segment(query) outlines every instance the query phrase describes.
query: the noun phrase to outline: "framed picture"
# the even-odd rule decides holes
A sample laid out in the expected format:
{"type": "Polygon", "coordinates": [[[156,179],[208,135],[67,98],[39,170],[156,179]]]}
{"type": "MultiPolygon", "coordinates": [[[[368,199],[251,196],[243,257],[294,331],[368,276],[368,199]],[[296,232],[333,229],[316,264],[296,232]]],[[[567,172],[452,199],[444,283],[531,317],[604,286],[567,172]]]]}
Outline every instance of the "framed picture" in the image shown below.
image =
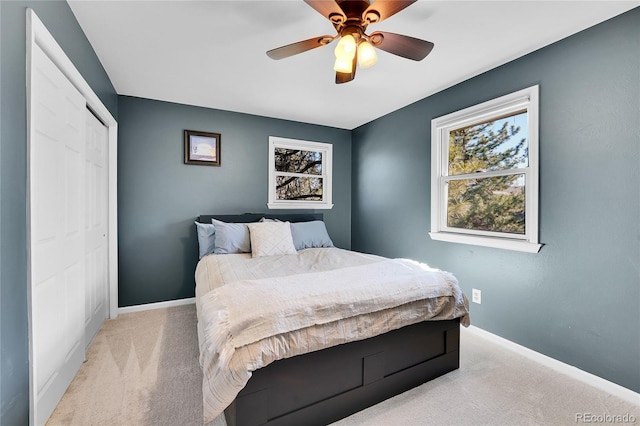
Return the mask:
{"type": "Polygon", "coordinates": [[[219,133],[215,133],[186,130],[184,132],[184,160],[185,164],[220,166],[220,156],[221,136],[219,133]]]}

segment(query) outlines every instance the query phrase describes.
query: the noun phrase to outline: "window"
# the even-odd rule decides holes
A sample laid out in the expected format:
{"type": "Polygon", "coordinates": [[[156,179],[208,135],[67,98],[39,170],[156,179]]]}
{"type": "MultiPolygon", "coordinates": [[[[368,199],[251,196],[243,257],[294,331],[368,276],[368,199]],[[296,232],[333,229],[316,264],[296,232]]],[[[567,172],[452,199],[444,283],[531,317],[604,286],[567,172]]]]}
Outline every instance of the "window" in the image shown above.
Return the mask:
{"type": "Polygon", "coordinates": [[[333,207],[331,193],[332,184],[331,180],[332,170],[332,145],[330,144],[274,137],[269,137],[269,200],[268,207],[272,209],[299,209],[303,208],[316,209],[329,209],[333,207]]]}
{"type": "Polygon", "coordinates": [[[432,151],[431,228],[430,237],[435,240],[470,244],[537,253],[542,246],[538,243],[538,85],[459,111],[432,120],[432,151]]]}

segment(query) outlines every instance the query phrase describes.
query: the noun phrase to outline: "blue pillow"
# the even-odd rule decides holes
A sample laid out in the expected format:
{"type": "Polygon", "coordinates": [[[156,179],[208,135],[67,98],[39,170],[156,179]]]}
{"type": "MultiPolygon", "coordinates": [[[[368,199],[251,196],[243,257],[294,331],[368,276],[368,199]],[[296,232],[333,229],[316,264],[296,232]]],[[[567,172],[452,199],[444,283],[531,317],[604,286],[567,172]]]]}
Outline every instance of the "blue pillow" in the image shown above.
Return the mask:
{"type": "Polygon", "coordinates": [[[219,254],[242,253],[247,253],[251,252],[250,237],[248,226],[244,223],[226,223],[212,218],[212,223],[215,228],[215,246],[214,253],[219,254]]]}
{"type": "Polygon", "coordinates": [[[206,255],[214,252],[215,246],[215,228],[213,224],[208,224],[196,222],[195,223],[197,230],[199,249],[199,260],[206,255]]]}
{"type": "Polygon", "coordinates": [[[308,248],[331,247],[335,247],[327,232],[325,222],[317,220],[315,221],[290,223],[294,245],[297,250],[308,248]]]}

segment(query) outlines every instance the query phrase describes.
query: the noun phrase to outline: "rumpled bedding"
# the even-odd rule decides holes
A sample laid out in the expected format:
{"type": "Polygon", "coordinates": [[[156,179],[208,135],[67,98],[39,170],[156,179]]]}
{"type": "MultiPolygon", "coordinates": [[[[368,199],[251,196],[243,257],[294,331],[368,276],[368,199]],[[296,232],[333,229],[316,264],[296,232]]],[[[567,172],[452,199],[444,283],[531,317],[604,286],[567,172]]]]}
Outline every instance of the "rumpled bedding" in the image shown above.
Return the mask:
{"type": "Polygon", "coordinates": [[[300,250],[297,255],[272,256],[265,258],[251,258],[250,254],[218,255],[204,256],[196,270],[196,297],[201,366],[204,374],[203,381],[204,420],[209,423],[229,405],[251,377],[251,372],[277,360],[356,340],[364,339],[421,321],[460,318],[463,325],[468,325],[468,303],[453,275],[414,261],[385,258],[334,248],[300,250]]]}

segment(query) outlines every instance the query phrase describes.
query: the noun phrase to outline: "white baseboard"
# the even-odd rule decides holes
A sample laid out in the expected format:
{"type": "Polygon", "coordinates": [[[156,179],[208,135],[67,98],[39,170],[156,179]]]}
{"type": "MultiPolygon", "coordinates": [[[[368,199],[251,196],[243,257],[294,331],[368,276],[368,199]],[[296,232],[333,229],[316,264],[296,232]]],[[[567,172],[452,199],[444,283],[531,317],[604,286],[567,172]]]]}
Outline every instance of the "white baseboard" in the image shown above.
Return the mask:
{"type": "Polygon", "coordinates": [[[148,310],[166,308],[179,306],[191,304],[195,304],[195,297],[191,298],[188,298],[169,301],[160,302],[138,305],[123,307],[118,308],[118,315],[122,314],[145,311],[148,310]]]}
{"type": "Polygon", "coordinates": [[[558,372],[608,393],[629,402],[640,406],[640,394],[622,386],[550,357],[525,347],[475,326],[471,326],[467,328],[461,327],[462,333],[467,332],[486,339],[505,348],[521,355],[533,361],[537,362],[558,372]]]}

